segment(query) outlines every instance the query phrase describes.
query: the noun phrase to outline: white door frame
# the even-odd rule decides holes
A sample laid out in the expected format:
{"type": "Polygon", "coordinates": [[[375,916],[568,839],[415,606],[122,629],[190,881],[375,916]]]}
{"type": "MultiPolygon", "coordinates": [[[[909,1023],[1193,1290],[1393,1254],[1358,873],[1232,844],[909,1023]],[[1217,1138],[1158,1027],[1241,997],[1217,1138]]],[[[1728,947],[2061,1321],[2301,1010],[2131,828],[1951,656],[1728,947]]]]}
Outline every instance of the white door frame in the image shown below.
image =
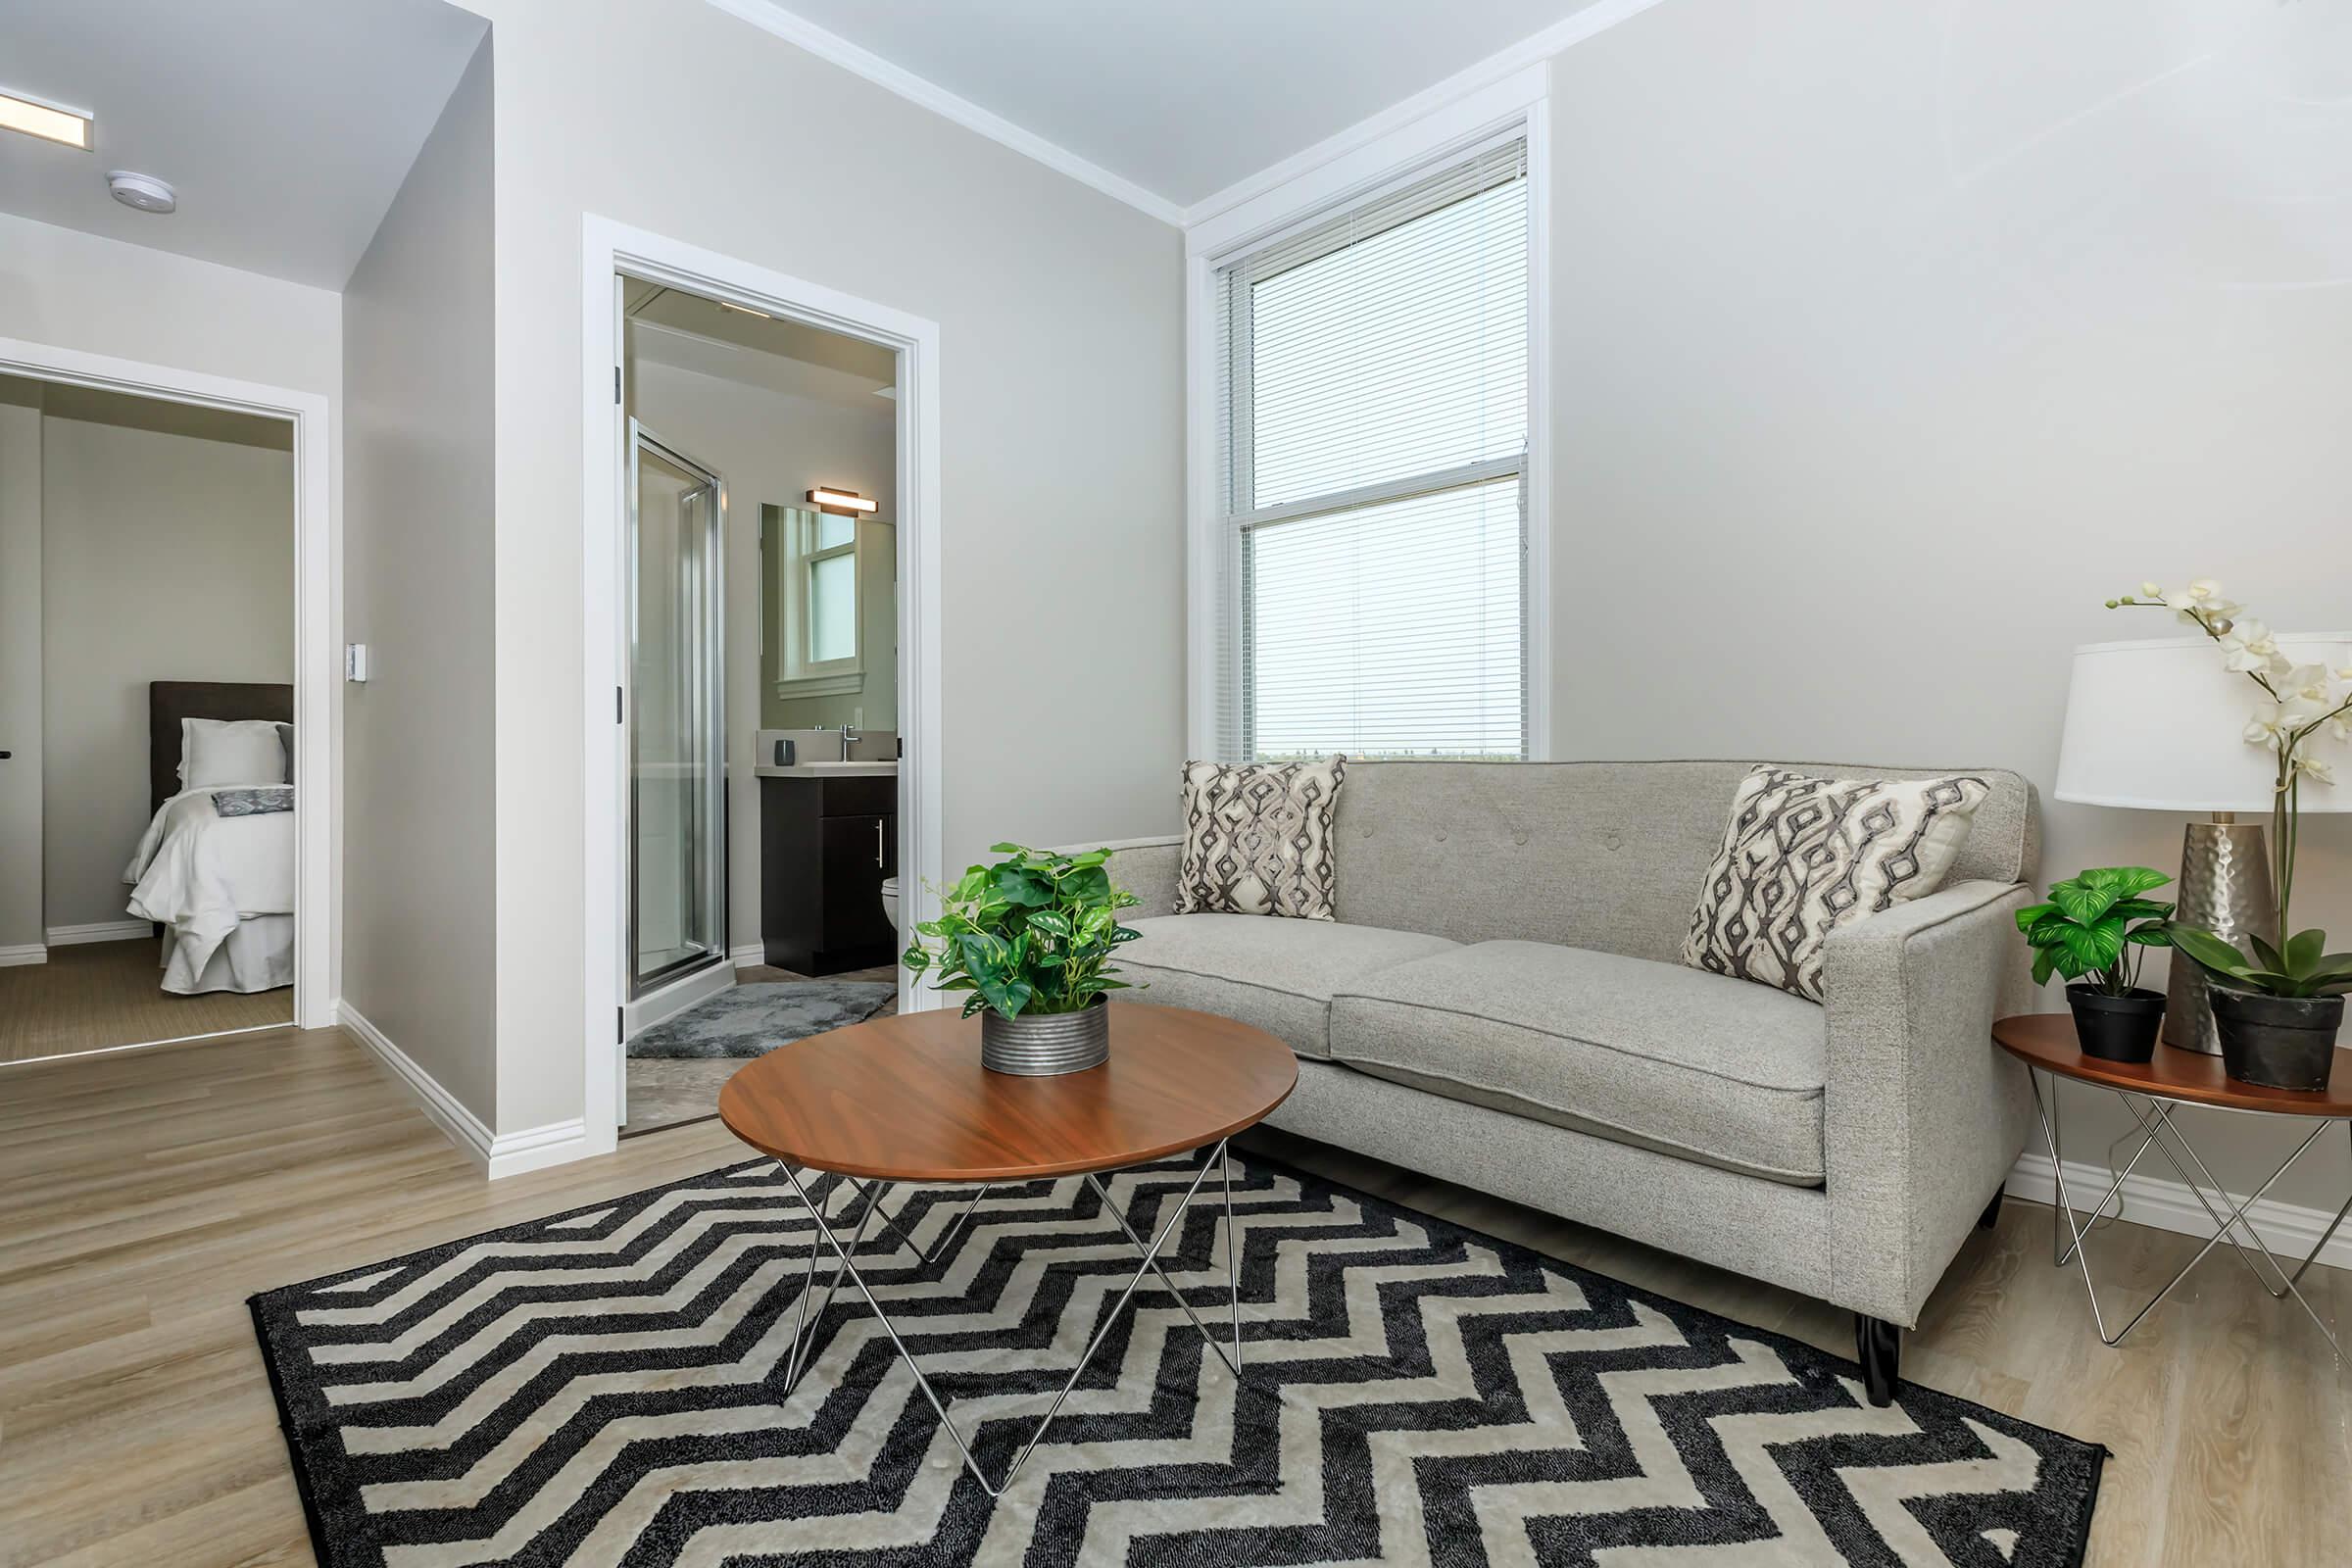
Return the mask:
{"type": "MultiPolygon", "coordinates": [[[[906,753],[901,768],[899,826],[903,906],[915,921],[937,914],[932,884],[944,876],[939,694],[941,673],[940,437],[940,332],[937,323],[841,291],[589,214],[584,217],[582,286],[582,419],[585,872],[584,1116],[591,1152],[610,1151],[617,1139],[616,1030],[625,996],[625,755],[615,694],[627,684],[619,585],[625,580],[625,442],[615,371],[621,352],[612,279],[616,271],[875,343],[898,353],[897,446],[900,730],[906,753]]],[[[935,993],[914,990],[902,974],[901,1006],[907,1011],[941,1004],[935,993]]]]}
{"type": "Polygon", "coordinates": [[[340,974],[338,824],[342,806],[340,595],[341,523],[333,499],[331,408],[326,396],[0,336],[0,372],[288,420],[293,425],[295,594],[295,720],[300,741],[295,748],[297,817],[295,1024],[305,1029],[331,1026],[340,974]]]}

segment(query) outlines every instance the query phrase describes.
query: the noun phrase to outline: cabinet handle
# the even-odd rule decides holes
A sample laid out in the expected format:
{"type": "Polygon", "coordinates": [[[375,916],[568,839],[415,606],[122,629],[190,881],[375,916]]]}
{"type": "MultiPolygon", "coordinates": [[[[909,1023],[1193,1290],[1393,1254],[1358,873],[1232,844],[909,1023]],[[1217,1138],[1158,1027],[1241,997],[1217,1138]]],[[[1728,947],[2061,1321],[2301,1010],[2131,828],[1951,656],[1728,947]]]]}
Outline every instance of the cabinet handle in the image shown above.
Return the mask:
{"type": "Polygon", "coordinates": [[[876,818],[876,842],[875,860],[878,868],[886,868],[885,846],[885,819],[876,818]]]}

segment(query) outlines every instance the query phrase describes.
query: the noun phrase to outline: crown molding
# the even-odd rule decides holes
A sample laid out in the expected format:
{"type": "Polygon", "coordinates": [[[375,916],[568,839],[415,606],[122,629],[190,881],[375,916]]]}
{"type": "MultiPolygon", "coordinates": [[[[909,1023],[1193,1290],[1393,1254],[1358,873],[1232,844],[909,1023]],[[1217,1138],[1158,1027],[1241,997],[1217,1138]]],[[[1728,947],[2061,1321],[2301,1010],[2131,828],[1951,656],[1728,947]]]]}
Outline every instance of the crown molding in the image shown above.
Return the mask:
{"type": "Polygon", "coordinates": [[[1179,205],[989,111],[789,11],[775,0],[706,0],[710,5],[960,125],[1175,227],[1182,225],[1183,212],[1179,205]]]}
{"type": "Polygon", "coordinates": [[[1339,132],[1184,208],[1179,222],[1187,229],[1223,215],[1449,106],[1501,82],[1659,4],[1662,0],[1597,0],[1579,12],[1339,132]]]}

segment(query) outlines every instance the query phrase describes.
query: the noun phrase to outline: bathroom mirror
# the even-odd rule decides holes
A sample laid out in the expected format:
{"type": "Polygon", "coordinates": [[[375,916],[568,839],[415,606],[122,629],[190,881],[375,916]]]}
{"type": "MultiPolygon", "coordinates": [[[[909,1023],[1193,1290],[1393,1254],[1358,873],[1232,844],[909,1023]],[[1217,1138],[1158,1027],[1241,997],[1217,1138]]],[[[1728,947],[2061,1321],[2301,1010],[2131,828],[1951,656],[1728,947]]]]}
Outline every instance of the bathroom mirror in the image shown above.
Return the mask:
{"type": "Polygon", "coordinates": [[[897,729],[896,529],[890,521],[772,504],[760,506],[761,594],[761,728],[768,729],[837,728],[846,723],[871,732],[897,729]]]}

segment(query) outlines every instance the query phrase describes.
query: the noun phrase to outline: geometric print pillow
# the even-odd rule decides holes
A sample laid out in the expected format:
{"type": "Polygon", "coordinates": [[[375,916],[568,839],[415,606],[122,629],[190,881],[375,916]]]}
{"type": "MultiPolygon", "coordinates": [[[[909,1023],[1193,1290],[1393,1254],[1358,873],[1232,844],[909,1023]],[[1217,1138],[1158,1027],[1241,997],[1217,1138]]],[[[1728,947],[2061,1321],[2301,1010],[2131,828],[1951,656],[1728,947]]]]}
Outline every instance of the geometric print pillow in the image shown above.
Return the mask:
{"type": "Polygon", "coordinates": [[[1914,780],[1830,780],[1759,765],[1746,777],[1735,798],[1722,846],[1709,869],[1681,954],[1684,965],[1785,989],[1818,1003],[1824,1001],[1823,949],[1832,930],[1937,890],[1951,869],[1990,785],[1974,776],[1914,780]]]}
{"type": "Polygon", "coordinates": [[[1184,772],[1185,836],[1174,913],[1223,912],[1329,920],[1336,919],[1336,877],[1332,850],[1334,807],[1345,772],[1344,758],[1336,756],[1309,761],[1251,764],[1187,763],[1184,772]]]}

